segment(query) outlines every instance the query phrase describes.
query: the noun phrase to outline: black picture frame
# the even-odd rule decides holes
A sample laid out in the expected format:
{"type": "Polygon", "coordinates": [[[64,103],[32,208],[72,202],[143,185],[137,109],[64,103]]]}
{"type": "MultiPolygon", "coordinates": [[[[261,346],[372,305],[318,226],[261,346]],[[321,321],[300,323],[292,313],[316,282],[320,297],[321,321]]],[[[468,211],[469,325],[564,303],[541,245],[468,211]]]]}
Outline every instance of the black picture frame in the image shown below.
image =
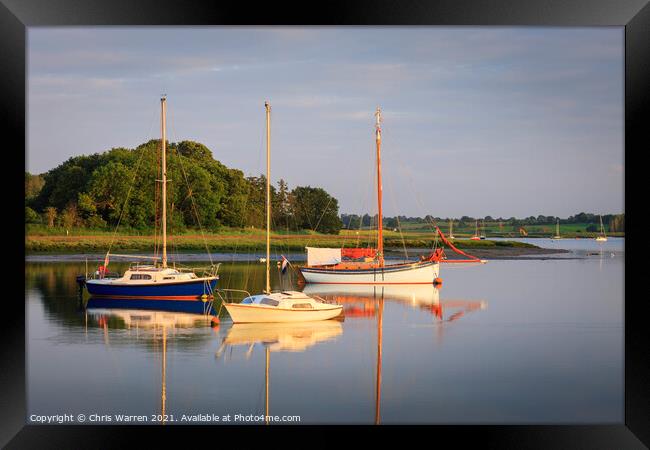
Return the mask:
{"type": "MultiPolygon", "coordinates": [[[[629,294],[633,277],[630,263],[640,253],[628,243],[635,242],[635,207],[627,198],[636,180],[644,181],[639,156],[648,146],[645,131],[650,103],[650,6],[647,0],[503,0],[481,1],[462,0],[428,1],[417,0],[403,1],[380,0],[351,2],[339,1],[316,4],[269,3],[268,7],[243,3],[214,4],[198,1],[144,0],[0,0],[0,47],[3,67],[0,73],[0,118],[14,145],[5,147],[3,158],[15,161],[2,172],[9,188],[5,190],[5,206],[11,205],[16,227],[5,231],[18,236],[25,226],[19,222],[24,206],[24,193],[20,195],[20,149],[26,150],[26,27],[94,25],[447,25],[570,26],[625,26],[625,165],[626,219],[625,292],[629,294]]],[[[16,239],[15,250],[4,271],[17,293],[5,297],[0,380],[0,444],[9,448],[27,448],[116,447],[162,435],[168,444],[170,435],[195,442],[198,435],[216,440],[235,432],[265,438],[287,428],[279,426],[270,428],[191,426],[174,427],[96,426],[26,426],[25,336],[24,305],[18,300],[24,289],[17,280],[24,279],[24,267],[14,261],[24,256],[24,246],[16,239]]],[[[628,297],[625,302],[625,419],[620,425],[456,426],[415,427],[420,434],[434,436],[436,441],[452,439],[455,446],[471,443],[500,448],[644,448],[650,444],[650,382],[650,353],[646,344],[646,320],[642,315],[645,299],[642,295],[632,300],[628,297]]],[[[313,441],[337,443],[340,438],[322,427],[296,427],[291,432],[310,433],[313,441]]],[[[382,434],[389,430],[403,432],[405,427],[359,427],[360,431],[382,434]]]]}

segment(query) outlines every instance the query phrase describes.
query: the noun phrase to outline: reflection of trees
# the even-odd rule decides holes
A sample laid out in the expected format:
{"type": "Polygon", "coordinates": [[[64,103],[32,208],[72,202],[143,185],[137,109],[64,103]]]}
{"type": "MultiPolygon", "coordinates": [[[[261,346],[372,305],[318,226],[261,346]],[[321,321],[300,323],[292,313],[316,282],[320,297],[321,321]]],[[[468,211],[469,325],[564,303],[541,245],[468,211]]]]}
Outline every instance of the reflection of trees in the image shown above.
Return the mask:
{"type": "MultiPolygon", "coordinates": [[[[68,262],[64,263],[25,263],[25,284],[26,290],[36,290],[40,295],[40,299],[47,314],[54,316],[65,325],[84,326],[85,324],[83,313],[80,308],[78,293],[78,286],[76,282],[76,276],[85,273],[85,262],[68,262]]],[[[96,266],[89,261],[89,271],[94,270],[96,266]]]]}
{"type": "MultiPolygon", "coordinates": [[[[224,263],[220,266],[219,273],[220,279],[218,285],[219,288],[228,289],[244,289],[252,293],[263,291],[265,288],[266,270],[266,265],[255,260],[250,262],[224,263]]],[[[282,276],[285,278],[281,284],[275,265],[276,258],[272,254],[271,259],[271,272],[270,277],[272,290],[276,290],[289,287],[293,284],[286,279],[287,275],[282,276]]]]}

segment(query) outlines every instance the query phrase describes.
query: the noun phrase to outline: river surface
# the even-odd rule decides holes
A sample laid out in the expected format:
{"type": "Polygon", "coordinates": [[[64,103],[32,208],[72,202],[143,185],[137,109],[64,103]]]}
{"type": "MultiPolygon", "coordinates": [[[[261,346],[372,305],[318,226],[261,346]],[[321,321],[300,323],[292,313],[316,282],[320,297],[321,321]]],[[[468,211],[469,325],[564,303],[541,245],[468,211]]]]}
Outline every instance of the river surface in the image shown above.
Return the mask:
{"type": "MultiPolygon", "coordinates": [[[[217,301],[213,306],[221,321],[217,324],[203,315],[100,307],[78,298],[75,276],[86,271],[83,257],[33,259],[26,261],[26,302],[28,423],[44,419],[37,416],[72,414],[76,424],[81,413],[86,423],[121,423],[118,415],[143,415],[149,424],[165,417],[167,424],[263,423],[266,412],[274,422],[363,424],[382,423],[464,424],[623,423],[624,406],[624,240],[613,238],[603,245],[590,240],[523,239],[536,245],[568,249],[578,258],[495,260],[483,265],[441,265],[442,287],[410,286],[379,288],[296,286],[296,276],[281,276],[272,268],[272,287],[294,288],[344,303],[345,320],[297,324],[233,325],[217,301]]],[[[233,261],[228,257],[219,270],[221,286],[258,292],[263,288],[265,265],[256,261],[233,261]]],[[[111,269],[122,271],[128,266],[111,260],[111,269]]]]}

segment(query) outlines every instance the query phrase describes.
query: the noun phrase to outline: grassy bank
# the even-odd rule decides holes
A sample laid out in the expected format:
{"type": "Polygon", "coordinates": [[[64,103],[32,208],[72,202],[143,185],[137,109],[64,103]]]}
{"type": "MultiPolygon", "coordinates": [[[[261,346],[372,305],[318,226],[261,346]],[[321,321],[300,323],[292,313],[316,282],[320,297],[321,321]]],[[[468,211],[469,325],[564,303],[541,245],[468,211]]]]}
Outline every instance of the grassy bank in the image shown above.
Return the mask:
{"type": "MultiPolygon", "coordinates": [[[[68,233],[50,233],[27,229],[25,243],[26,253],[103,253],[111,246],[111,252],[151,252],[156,243],[161,243],[150,234],[132,234],[122,233],[114,237],[111,232],[99,230],[71,229],[68,233]]],[[[210,252],[247,252],[264,251],[266,243],[265,230],[255,229],[239,230],[229,229],[218,233],[205,233],[205,241],[199,232],[191,231],[170,236],[168,240],[168,248],[173,251],[206,252],[206,242],[210,252]]],[[[273,232],[271,238],[272,247],[279,251],[304,251],[305,246],[324,247],[358,247],[375,246],[375,233],[371,231],[344,231],[337,235],[328,235],[309,232],[273,232]]],[[[388,230],[384,235],[384,244],[386,249],[419,248],[432,248],[435,236],[430,232],[408,232],[402,234],[388,230]]],[[[461,249],[486,248],[494,249],[503,248],[538,248],[534,245],[513,241],[492,241],[488,240],[476,241],[457,239],[454,244],[461,249]]]]}
{"type": "MultiPolygon", "coordinates": [[[[480,232],[484,232],[487,237],[497,237],[501,238],[520,237],[519,226],[514,227],[510,225],[499,226],[499,223],[489,222],[484,225],[486,226],[481,225],[480,232]]],[[[599,232],[587,231],[588,226],[594,226],[594,224],[584,223],[560,224],[560,233],[563,237],[570,238],[595,238],[599,232]]],[[[554,235],[556,230],[556,224],[547,224],[543,225],[525,225],[521,226],[528,233],[527,237],[534,238],[548,238],[554,235]]],[[[455,237],[468,238],[475,234],[475,224],[461,226],[455,221],[453,228],[455,237]]],[[[431,229],[430,224],[412,223],[402,224],[402,229],[407,232],[424,232],[431,229]]],[[[616,232],[610,231],[606,226],[606,235],[613,237],[625,237],[624,231],[616,232]]],[[[441,222],[439,225],[443,233],[449,233],[449,228],[448,223],[441,222]]]]}

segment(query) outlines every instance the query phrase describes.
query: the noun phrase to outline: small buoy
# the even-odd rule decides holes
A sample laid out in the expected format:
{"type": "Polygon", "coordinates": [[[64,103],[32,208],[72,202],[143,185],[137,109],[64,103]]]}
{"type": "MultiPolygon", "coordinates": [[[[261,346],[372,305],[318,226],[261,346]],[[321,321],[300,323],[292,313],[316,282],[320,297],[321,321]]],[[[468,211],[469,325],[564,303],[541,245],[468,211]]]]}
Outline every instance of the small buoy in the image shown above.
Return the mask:
{"type": "Polygon", "coordinates": [[[213,325],[219,325],[220,323],[220,321],[218,317],[214,316],[211,319],[212,326],[213,325]]]}
{"type": "Polygon", "coordinates": [[[438,277],[436,278],[435,278],[433,282],[435,286],[436,285],[442,285],[443,280],[441,279],[443,278],[438,277]]]}
{"type": "Polygon", "coordinates": [[[204,294],[201,296],[201,300],[205,303],[207,300],[208,296],[205,294],[204,294]]]}

